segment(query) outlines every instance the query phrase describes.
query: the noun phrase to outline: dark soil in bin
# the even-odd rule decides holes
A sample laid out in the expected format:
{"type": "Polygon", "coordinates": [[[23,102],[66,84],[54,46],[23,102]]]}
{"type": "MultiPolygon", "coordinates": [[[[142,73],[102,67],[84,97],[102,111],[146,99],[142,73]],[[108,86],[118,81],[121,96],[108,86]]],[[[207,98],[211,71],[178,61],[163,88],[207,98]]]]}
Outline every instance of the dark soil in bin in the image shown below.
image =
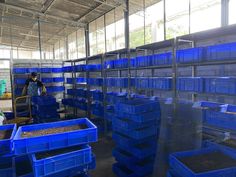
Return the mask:
{"type": "Polygon", "coordinates": [[[227,168],[234,167],[236,166],[236,160],[226,155],[221,152],[212,152],[212,153],[197,155],[189,157],[178,158],[179,160],[194,172],[197,173],[201,173],[216,170],[227,168]]]}
{"type": "Polygon", "coordinates": [[[0,139],[10,139],[11,135],[13,130],[11,129],[7,130],[0,130],[0,139]]]}
{"type": "Polygon", "coordinates": [[[60,133],[73,131],[82,129],[86,129],[87,127],[88,126],[84,124],[82,125],[78,125],[68,126],[53,128],[44,129],[32,131],[27,132],[23,132],[21,135],[22,138],[30,137],[34,137],[46,135],[60,133]]]}
{"type": "Polygon", "coordinates": [[[56,156],[58,155],[67,153],[75,151],[82,149],[82,146],[75,146],[71,147],[60,149],[53,150],[44,152],[36,153],[35,155],[37,160],[44,159],[50,157],[56,156]]]}
{"type": "Polygon", "coordinates": [[[230,139],[225,141],[219,144],[226,146],[227,146],[231,148],[236,149],[236,140],[230,139]]]}

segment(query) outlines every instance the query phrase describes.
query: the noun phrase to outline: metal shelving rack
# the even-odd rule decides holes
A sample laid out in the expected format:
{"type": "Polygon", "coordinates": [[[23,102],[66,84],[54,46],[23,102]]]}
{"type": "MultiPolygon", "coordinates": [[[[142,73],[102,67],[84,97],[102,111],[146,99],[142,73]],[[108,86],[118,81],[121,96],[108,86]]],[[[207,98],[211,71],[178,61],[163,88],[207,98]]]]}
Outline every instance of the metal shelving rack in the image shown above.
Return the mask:
{"type": "MultiPolygon", "coordinates": [[[[176,105],[179,99],[179,92],[176,87],[176,82],[178,78],[178,70],[182,68],[191,67],[191,77],[197,77],[197,67],[202,66],[222,65],[229,64],[236,64],[236,60],[222,61],[204,61],[196,63],[195,62],[189,63],[176,63],[176,50],[183,48],[191,48],[197,46],[196,44],[199,42],[211,39],[216,39],[220,37],[229,36],[235,33],[236,26],[231,27],[227,27],[216,29],[210,30],[206,32],[201,32],[189,35],[181,36],[177,38],[154,43],[138,47],[135,49],[130,49],[130,54],[134,56],[138,56],[140,52],[144,53],[143,55],[151,54],[160,53],[167,51],[172,51],[172,64],[170,65],[151,66],[143,67],[138,67],[134,68],[130,67],[126,68],[108,69],[101,70],[101,75],[105,81],[109,72],[118,72],[118,77],[121,77],[123,71],[125,72],[129,71],[137,77],[137,72],[141,70],[151,70],[151,77],[153,77],[155,73],[155,70],[169,69],[172,79],[172,88],[171,93],[173,100],[174,105],[176,105]]],[[[128,51],[127,49],[122,49],[120,50],[114,51],[81,59],[75,60],[73,62],[82,61],[86,61],[86,64],[89,64],[89,61],[94,61],[100,59],[103,67],[103,62],[109,59],[116,59],[121,58],[122,55],[127,55],[128,51]]],[[[200,95],[204,95],[208,96],[214,94],[202,93],[191,93],[191,101],[196,101],[199,94],[200,95]]],[[[103,84],[104,85],[102,89],[104,94],[104,98],[106,97],[106,93],[108,90],[107,85],[103,84]]],[[[128,93],[132,89],[137,93],[137,88],[128,88],[128,93]]],[[[90,76],[89,72],[85,72],[88,79],[90,76]]],[[[151,90],[151,95],[155,95],[154,90],[151,90]]],[[[174,106],[173,111],[175,115],[176,106],[174,106]]],[[[89,84],[87,84],[87,88],[90,90],[89,84]]],[[[119,91],[122,91],[122,88],[119,88],[119,91]]],[[[104,101],[104,109],[106,105],[104,101]]],[[[162,92],[161,90],[157,92],[162,92]]],[[[89,115],[90,113],[86,114],[89,115]]],[[[224,96],[224,94],[221,95],[224,96]]]]}

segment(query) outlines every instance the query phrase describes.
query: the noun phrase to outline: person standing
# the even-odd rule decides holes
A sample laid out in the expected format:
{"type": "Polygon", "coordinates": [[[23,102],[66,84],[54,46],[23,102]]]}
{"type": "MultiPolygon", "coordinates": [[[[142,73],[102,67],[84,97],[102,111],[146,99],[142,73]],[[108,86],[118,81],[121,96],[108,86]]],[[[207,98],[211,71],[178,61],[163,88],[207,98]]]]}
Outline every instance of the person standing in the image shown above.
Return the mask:
{"type": "Polygon", "coordinates": [[[22,92],[23,97],[24,95],[33,96],[39,96],[40,94],[40,88],[41,90],[41,95],[46,94],[46,88],[44,84],[39,80],[38,81],[37,74],[36,72],[32,72],[30,78],[26,80],[25,85],[22,92]]]}

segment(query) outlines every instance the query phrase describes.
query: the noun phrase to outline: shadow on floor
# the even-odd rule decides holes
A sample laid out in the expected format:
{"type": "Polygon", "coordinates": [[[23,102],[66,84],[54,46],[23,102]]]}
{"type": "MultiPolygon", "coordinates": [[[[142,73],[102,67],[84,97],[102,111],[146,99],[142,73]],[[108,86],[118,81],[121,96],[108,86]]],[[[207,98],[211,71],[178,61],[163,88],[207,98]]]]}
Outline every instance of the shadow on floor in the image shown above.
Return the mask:
{"type": "Polygon", "coordinates": [[[112,151],[115,146],[115,145],[109,137],[109,139],[107,138],[101,137],[97,143],[93,143],[92,146],[93,153],[95,153],[96,157],[96,169],[90,171],[90,176],[93,177],[116,177],[116,176],[112,171],[112,166],[115,162],[115,160],[112,156],[112,151]]]}

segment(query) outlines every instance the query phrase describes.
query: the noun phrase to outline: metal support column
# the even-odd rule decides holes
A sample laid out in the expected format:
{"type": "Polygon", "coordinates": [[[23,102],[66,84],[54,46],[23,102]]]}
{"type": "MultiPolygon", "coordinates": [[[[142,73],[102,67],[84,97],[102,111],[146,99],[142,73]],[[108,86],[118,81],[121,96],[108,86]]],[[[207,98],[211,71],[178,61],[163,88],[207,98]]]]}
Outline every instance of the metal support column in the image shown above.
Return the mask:
{"type": "MultiPolygon", "coordinates": [[[[87,105],[88,103],[87,110],[87,117],[90,118],[91,118],[91,97],[89,92],[90,90],[90,85],[88,83],[89,75],[89,71],[86,71],[86,76],[87,86],[86,84],[87,92],[87,98],[88,102],[87,105]]],[[[89,64],[88,60],[89,54],[90,56],[89,40],[89,26],[87,23],[85,30],[85,40],[86,56],[86,63],[84,64],[88,65],[89,64]]]]}
{"type": "Polygon", "coordinates": [[[126,0],[126,8],[124,13],[125,21],[125,47],[127,50],[128,66],[128,96],[130,99],[131,89],[131,77],[130,62],[131,64],[130,59],[130,42],[129,27],[129,0],[126,0]]]}
{"type": "Polygon", "coordinates": [[[227,26],[229,22],[229,0],[221,0],[221,26],[227,26]]]}
{"type": "MultiPolygon", "coordinates": [[[[42,50],[41,37],[41,31],[40,20],[38,16],[38,33],[39,41],[39,45],[40,59],[40,69],[42,66],[42,50]]],[[[40,76],[41,78],[41,73],[40,76]]]]}

